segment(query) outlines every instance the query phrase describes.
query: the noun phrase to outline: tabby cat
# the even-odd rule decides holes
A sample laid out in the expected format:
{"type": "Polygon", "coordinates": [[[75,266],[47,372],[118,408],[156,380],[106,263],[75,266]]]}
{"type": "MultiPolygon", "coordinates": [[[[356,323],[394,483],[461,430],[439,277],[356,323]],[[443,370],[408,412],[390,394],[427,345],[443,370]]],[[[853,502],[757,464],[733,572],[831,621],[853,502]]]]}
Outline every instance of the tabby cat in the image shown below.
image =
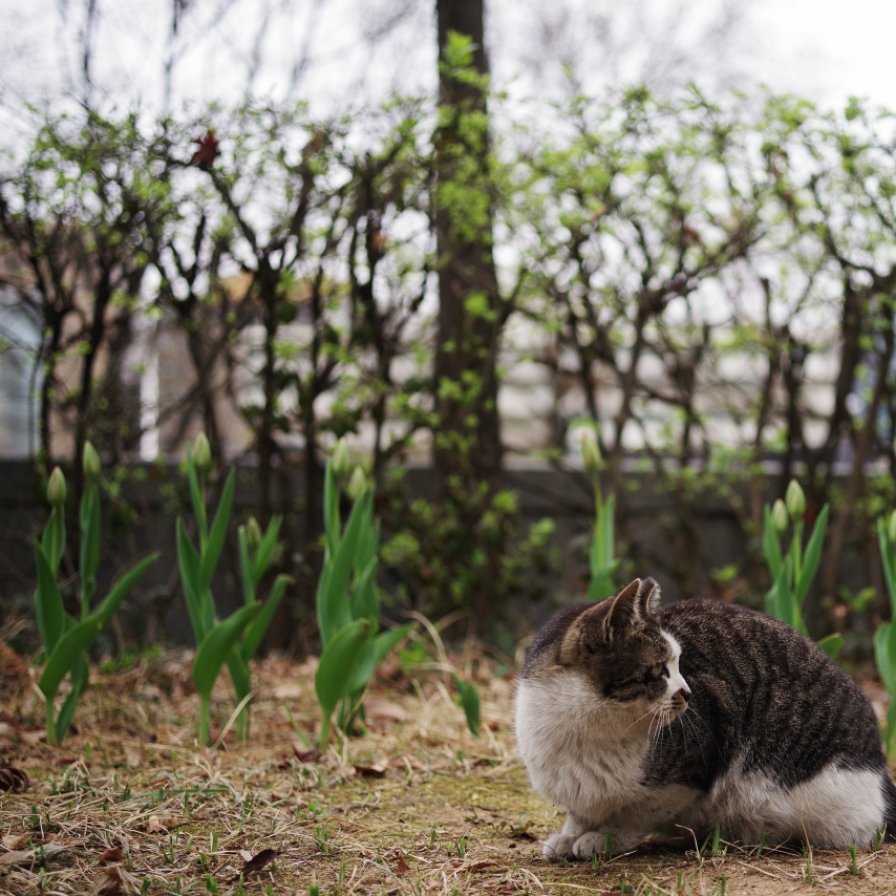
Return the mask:
{"type": "Polygon", "coordinates": [[[696,599],[657,609],[660,587],[650,578],[634,581],[611,599],[560,610],[536,636],[522,671],[516,698],[516,736],[535,791],[569,813],[563,830],[548,837],[542,849],[546,858],[588,859],[594,853],[631,851],[649,834],[702,839],[719,826],[726,839],[752,844],[800,839],[820,848],[869,847],[883,831],[896,832],[896,789],[888,776],[875,715],[863,692],[812,642],[773,617],[715,600],[696,599]]]}

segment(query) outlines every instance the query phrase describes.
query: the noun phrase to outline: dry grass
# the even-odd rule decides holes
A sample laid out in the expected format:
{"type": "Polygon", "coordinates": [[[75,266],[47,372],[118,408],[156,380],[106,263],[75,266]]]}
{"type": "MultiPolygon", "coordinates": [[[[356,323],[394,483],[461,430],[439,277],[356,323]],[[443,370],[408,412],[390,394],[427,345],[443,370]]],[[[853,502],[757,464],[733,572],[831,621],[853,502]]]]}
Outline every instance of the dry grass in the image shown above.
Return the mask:
{"type": "MultiPolygon", "coordinates": [[[[486,728],[480,741],[472,738],[440,674],[403,675],[394,667],[368,698],[370,733],[316,754],[310,747],[316,716],[311,681],[314,667],[272,658],[257,666],[252,740],[240,745],[226,729],[218,750],[196,747],[197,698],[189,688],[189,660],[183,655],[171,655],[126,672],[95,677],[78,713],[79,731],[56,750],[39,741],[42,710],[29,679],[7,663],[0,734],[0,765],[24,769],[32,780],[27,792],[0,794],[0,893],[41,894],[309,893],[414,894],[756,894],[818,893],[833,889],[859,894],[890,894],[896,887],[896,846],[860,853],[749,852],[724,844],[664,843],[601,864],[548,864],[539,857],[538,841],[563,819],[530,792],[515,753],[511,724],[511,683],[491,676],[487,660],[478,663],[486,728]]],[[[220,726],[234,701],[222,685],[215,710],[220,726]]]]}

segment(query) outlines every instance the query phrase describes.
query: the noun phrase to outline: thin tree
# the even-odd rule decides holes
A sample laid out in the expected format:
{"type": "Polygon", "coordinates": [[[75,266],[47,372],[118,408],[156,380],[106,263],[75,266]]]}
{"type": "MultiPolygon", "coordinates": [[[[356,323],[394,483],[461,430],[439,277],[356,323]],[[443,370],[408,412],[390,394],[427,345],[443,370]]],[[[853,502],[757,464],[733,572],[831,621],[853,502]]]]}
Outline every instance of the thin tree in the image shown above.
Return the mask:
{"type": "Polygon", "coordinates": [[[433,456],[437,496],[446,497],[452,476],[467,485],[493,481],[500,469],[502,453],[497,405],[498,378],[496,364],[499,334],[506,315],[499,295],[493,252],[493,209],[487,99],[488,67],[484,41],[483,0],[437,0],[440,112],[436,143],[435,227],[437,240],[439,309],[435,373],[435,402],[440,424],[434,436],[433,456]]]}

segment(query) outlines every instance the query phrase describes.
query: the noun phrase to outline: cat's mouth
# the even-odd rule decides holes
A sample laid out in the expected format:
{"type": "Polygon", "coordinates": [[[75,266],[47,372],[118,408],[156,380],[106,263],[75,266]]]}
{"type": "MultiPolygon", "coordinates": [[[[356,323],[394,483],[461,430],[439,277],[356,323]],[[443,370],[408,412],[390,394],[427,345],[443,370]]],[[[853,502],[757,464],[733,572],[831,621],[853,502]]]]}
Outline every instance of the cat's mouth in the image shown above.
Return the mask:
{"type": "Polygon", "coordinates": [[[688,702],[688,695],[683,689],[664,699],[654,712],[654,718],[656,722],[660,727],[664,727],[669,724],[686,710],[688,702]]]}

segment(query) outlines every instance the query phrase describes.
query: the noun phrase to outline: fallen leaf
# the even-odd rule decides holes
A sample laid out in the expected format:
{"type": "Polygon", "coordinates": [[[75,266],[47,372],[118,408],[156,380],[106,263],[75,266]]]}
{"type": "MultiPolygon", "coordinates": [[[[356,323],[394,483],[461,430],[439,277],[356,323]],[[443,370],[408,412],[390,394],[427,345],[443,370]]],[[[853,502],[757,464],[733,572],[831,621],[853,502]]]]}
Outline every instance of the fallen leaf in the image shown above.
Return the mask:
{"type": "MultiPolygon", "coordinates": [[[[250,874],[260,870],[275,859],[278,854],[276,850],[269,848],[261,851],[247,860],[240,872],[233,881],[237,881],[241,875],[245,880],[250,874]]],[[[242,851],[240,855],[245,855],[242,851]]]]}
{"type": "Polygon", "coordinates": [[[136,768],[142,765],[143,761],[143,754],[141,748],[135,745],[125,746],[125,763],[132,768],[136,768]]]}
{"type": "Polygon", "coordinates": [[[16,651],[3,641],[0,641],[0,675],[5,678],[25,678],[28,674],[28,663],[16,651]]]}
{"type": "Polygon", "coordinates": [[[302,750],[300,748],[297,744],[293,744],[293,752],[295,756],[300,762],[307,763],[315,762],[320,759],[322,754],[318,749],[302,750]]]}
{"type": "Polygon", "coordinates": [[[139,879],[117,866],[106,868],[93,889],[93,896],[135,896],[142,891],[139,879]]]}
{"type": "Polygon", "coordinates": [[[273,694],[276,700],[295,699],[302,697],[305,688],[298,682],[285,682],[274,687],[273,694]]]}
{"type": "Polygon", "coordinates": [[[28,844],[29,840],[32,840],[32,834],[28,833],[17,835],[13,835],[8,833],[0,836],[0,844],[5,849],[11,851],[19,850],[24,846],[28,844]]]}
{"type": "Polygon", "coordinates": [[[117,846],[113,848],[109,848],[104,851],[97,857],[97,861],[101,864],[109,864],[115,862],[119,862],[123,860],[123,850],[121,846],[117,846]]]}
{"type": "Polygon", "coordinates": [[[398,704],[388,700],[380,698],[370,698],[365,703],[365,714],[368,719],[376,721],[384,721],[401,722],[407,720],[407,713],[405,709],[398,704]]]}
{"type": "Polygon", "coordinates": [[[21,739],[31,746],[35,746],[41,742],[46,740],[46,730],[35,730],[33,731],[26,731],[21,733],[21,739]]]}
{"type": "Polygon", "coordinates": [[[66,847],[51,844],[47,844],[32,849],[20,851],[11,851],[0,855],[0,864],[5,865],[10,865],[30,863],[36,860],[41,861],[46,858],[61,852],[65,851],[66,847]]]}
{"type": "Polygon", "coordinates": [[[399,875],[404,875],[408,871],[410,867],[401,850],[396,850],[397,866],[396,873],[399,875]]]}
{"type": "Polygon", "coordinates": [[[21,793],[28,789],[30,782],[26,773],[19,769],[12,767],[0,769],[0,791],[9,791],[17,793],[21,793]]]}
{"type": "Polygon", "coordinates": [[[383,763],[376,763],[368,766],[356,765],[355,764],[354,769],[357,774],[362,777],[373,778],[381,778],[385,777],[386,771],[386,765],[383,763]]]}
{"type": "Polygon", "coordinates": [[[0,737],[7,739],[11,739],[17,736],[17,730],[15,725],[4,721],[0,721],[0,737]]]}
{"type": "Polygon", "coordinates": [[[483,860],[479,861],[473,862],[468,866],[468,871],[473,871],[480,870],[484,868],[499,866],[500,862],[489,860],[483,860]]]}
{"type": "Polygon", "coordinates": [[[425,769],[425,765],[414,757],[405,755],[393,758],[390,763],[394,767],[421,771],[425,769]]]}
{"type": "Polygon", "coordinates": [[[166,832],[171,829],[181,826],[187,823],[188,819],[183,816],[179,816],[171,814],[165,814],[161,815],[150,815],[147,821],[146,827],[147,833],[157,833],[166,832]]]}

